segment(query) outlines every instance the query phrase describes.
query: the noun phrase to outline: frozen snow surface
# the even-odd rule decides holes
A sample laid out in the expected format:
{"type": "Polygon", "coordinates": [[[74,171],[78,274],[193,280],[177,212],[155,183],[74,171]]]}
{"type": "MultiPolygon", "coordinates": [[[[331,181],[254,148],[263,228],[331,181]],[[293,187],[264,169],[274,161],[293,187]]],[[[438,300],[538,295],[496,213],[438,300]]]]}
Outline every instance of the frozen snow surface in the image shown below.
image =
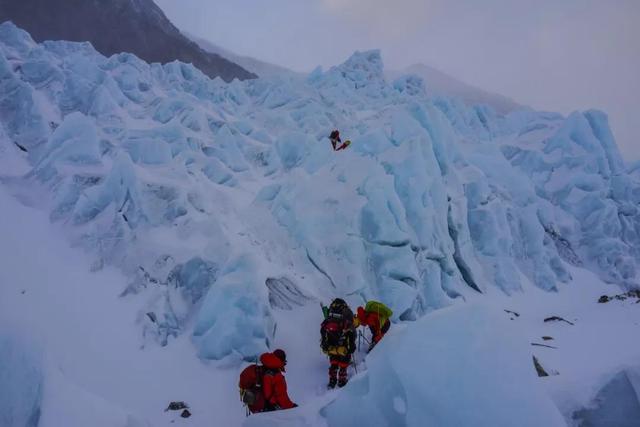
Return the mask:
{"type": "Polygon", "coordinates": [[[531,367],[527,345],[507,317],[501,317],[485,308],[469,305],[445,309],[423,318],[407,329],[390,337],[368,356],[366,374],[352,382],[341,397],[324,409],[329,425],[353,425],[358,422],[374,426],[396,425],[411,426],[468,426],[472,425],[513,426],[561,426],[565,424],[562,415],[543,389],[531,367]],[[466,327],[470,322],[475,328],[466,327]]]}
{"type": "MultiPolygon", "coordinates": [[[[279,344],[299,349],[311,378],[290,381],[305,405],[292,411],[250,418],[246,425],[346,425],[351,419],[368,419],[372,425],[537,425],[557,425],[578,420],[597,426],[613,394],[638,387],[630,364],[637,347],[621,348],[620,359],[605,357],[579,399],[565,399],[582,388],[550,378],[550,393],[542,392],[531,361],[530,343],[518,341],[509,321],[496,320],[503,307],[484,308],[482,301],[526,301],[535,293],[543,303],[531,307],[538,316],[549,301],[566,301],[588,283],[604,283],[590,297],[639,287],[637,264],[640,247],[640,184],[636,170],[623,163],[603,112],[577,112],[567,116],[526,110],[500,115],[486,105],[466,106],[461,101],[431,96],[429,82],[413,74],[386,82],[379,51],[357,52],[344,63],[328,70],[316,69],[304,79],[277,77],[230,83],[210,79],[187,63],[148,64],[127,53],[104,58],[87,43],[54,42],[34,43],[27,33],[8,23],[0,24],[0,177],[4,191],[46,216],[69,243],[85,252],[86,271],[69,282],[118,269],[122,275],[110,286],[119,298],[109,306],[127,305],[122,327],[131,329],[128,351],[141,352],[166,368],[170,356],[184,357],[188,379],[208,376],[229,385],[217,405],[226,409],[235,398],[235,376],[240,364],[279,344]],[[339,394],[307,395],[304,390],[323,386],[326,366],[315,350],[320,302],[338,296],[355,305],[374,298],[392,307],[399,330],[367,358],[368,369],[339,394]],[[334,128],[353,143],[347,150],[333,152],[327,137],[334,128]],[[305,331],[296,343],[284,335],[299,333],[287,325],[291,315],[305,331]],[[472,299],[481,306],[448,307],[472,299]],[[602,405],[589,404],[600,388],[602,405]],[[415,377],[410,367],[425,373],[415,377]]],[[[74,395],[119,426],[163,425],[146,411],[164,397],[159,391],[123,403],[111,384],[79,380],[89,369],[70,375],[47,366],[44,375],[37,355],[15,359],[25,344],[0,335],[0,359],[17,366],[11,379],[22,375],[18,404],[9,398],[13,419],[37,420],[42,378],[74,395]]],[[[66,419],[59,405],[48,402],[45,391],[44,407],[66,419]]],[[[626,310],[615,327],[639,320],[626,310]]],[[[78,426],[89,413],[67,414],[78,426]]],[[[225,420],[233,426],[241,421],[231,414],[225,420]]],[[[637,410],[631,399],[625,407],[630,414],[637,410]]],[[[592,310],[596,300],[579,299],[592,310]]],[[[563,366],[565,359],[552,360],[551,365],[563,366]]]]}

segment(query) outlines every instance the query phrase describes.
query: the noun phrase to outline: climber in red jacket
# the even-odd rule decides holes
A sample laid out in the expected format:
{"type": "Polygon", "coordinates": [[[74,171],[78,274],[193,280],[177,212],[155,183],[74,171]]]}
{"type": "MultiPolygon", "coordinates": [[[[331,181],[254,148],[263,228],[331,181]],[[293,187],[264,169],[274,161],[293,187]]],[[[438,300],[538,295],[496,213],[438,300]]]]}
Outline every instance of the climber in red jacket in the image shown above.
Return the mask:
{"type": "Polygon", "coordinates": [[[293,403],[288,396],[287,389],[286,380],[282,372],[285,372],[286,356],[284,350],[278,349],[271,353],[265,353],[260,356],[260,360],[265,369],[263,379],[262,387],[265,400],[265,411],[271,411],[281,409],[288,409],[297,407],[297,404],[293,403]]]}

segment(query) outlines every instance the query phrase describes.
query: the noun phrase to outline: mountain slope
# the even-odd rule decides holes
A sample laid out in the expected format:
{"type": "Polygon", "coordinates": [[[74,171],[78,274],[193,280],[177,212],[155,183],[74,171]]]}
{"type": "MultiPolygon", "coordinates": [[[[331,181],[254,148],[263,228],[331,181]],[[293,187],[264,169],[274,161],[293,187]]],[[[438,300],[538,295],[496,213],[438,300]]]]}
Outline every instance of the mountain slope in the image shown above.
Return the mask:
{"type": "Polygon", "coordinates": [[[421,77],[425,80],[428,92],[433,96],[456,98],[460,99],[468,105],[473,105],[484,104],[488,105],[500,114],[506,114],[510,112],[525,108],[525,107],[508,98],[498,94],[488,92],[462,82],[435,68],[424,64],[415,64],[406,68],[400,72],[396,71],[389,72],[389,76],[393,78],[397,77],[401,74],[415,74],[421,77]]]}
{"type": "Polygon", "coordinates": [[[256,76],[236,64],[218,55],[203,51],[198,45],[187,38],[170,22],[159,7],[151,0],[114,0],[110,1],[90,0],[25,0],[0,2],[0,22],[8,20],[29,31],[36,41],[53,40],[88,41],[100,52],[107,56],[122,52],[131,52],[147,62],[167,63],[177,60],[187,63],[192,63],[211,78],[219,76],[227,82],[234,78],[249,79],[256,76]]]}
{"type": "Polygon", "coordinates": [[[211,42],[198,37],[187,34],[189,38],[198,44],[205,51],[217,54],[234,62],[253,73],[261,77],[288,76],[302,76],[302,75],[284,67],[263,61],[247,56],[238,55],[223,48],[211,42]]]}

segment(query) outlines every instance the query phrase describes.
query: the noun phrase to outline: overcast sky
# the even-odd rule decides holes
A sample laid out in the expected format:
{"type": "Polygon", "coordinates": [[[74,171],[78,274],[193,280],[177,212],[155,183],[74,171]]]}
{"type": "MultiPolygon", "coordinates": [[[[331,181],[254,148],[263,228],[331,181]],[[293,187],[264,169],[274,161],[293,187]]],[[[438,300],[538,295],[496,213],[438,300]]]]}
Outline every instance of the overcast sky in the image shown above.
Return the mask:
{"type": "Polygon", "coordinates": [[[536,108],[567,113],[577,109],[600,108],[609,114],[614,133],[626,159],[640,159],[640,0],[155,0],[178,27],[240,54],[248,55],[300,71],[309,71],[317,65],[330,66],[342,62],[355,50],[381,48],[386,68],[399,69],[415,63],[426,63],[475,86],[508,96],[519,102],[536,108]]]}

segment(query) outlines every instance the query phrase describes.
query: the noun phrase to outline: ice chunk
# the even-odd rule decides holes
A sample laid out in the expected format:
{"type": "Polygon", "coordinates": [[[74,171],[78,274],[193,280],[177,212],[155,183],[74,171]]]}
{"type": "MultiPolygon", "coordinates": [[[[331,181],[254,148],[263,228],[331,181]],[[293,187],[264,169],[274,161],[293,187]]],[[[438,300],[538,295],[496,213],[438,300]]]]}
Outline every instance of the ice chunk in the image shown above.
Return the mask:
{"type": "Polygon", "coordinates": [[[375,130],[367,133],[367,134],[353,138],[351,149],[360,152],[372,155],[379,154],[392,147],[392,143],[384,132],[380,130],[375,130]]]}
{"type": "MultiPolygon", "coordinates": [[[[34,100],[34,95],[31,87],[26,83],[21,81],[12,71],[12,67],[0,49],[0,120],[8,136],[30,151],[37,151],[44,143],[48,135],[47,129],[41,114],[34,100]]],[[[4,23],[1,28],[0,37],[6,37],[7,29],[16,28],[11,24],[4,23]]],[[[32,157],[38,158],[31,153],[32,157]]]]}
{"type": "Polygon", "coordinates": [[[572,417],[577,422],[580,427],[632,427],[637,426],[640,419],[640,390],[635,389],[627,371],[623,370],[615,375],[612,379],[603,386],[598,393],[589,407],[575,412],[572,417]]]}
{"type": "Polygon", "coordinates": [[[111,171],[101,184],[91,187],[85,191],[74,208],[73,217],[75,224],[81,224],[90,221],[106,209],[109,205],[113,204],[115,209],[126,216],[128,222],[133,226],[144,218],[139,201],[136,176],[133,164],[127,154],[121,153],[114,160],[111,171]]]}
{"type": "Polygon", "coordinates": [[[167,98],[160,100],[153,115],[153,119],[163,124],[165,124],[181,113],[186,112],[186,113],[191,112],[193,108],[186,102],[184,100],[172,98],[167,98]]]}
{"type": "Polygon", "coordinates": [[[281,185],[276,184],[272,184],[264,187],[259,191],[255,199],[256,202],[270,202],[274,200],[279,193],[281,189],[281,185]]]}
{"type": "Polygon", "coordinates": [[[43,386],[43,377],[39,355],[14,333],[2,329],[0,333],[0,424],[4,427],[37,427],[41,414],[41,405],[43,386]]]}
{"type": "Polygon", "coordinates": [[[100,160],[100,155],[98,139],[94,121],[90,118],[78,112],[67,115],[62,123],[54,132],[49,139],[46,147],[46,151],[40,163],[42,164],[63,162],[80,163],[98,163],[100,160]]]}
{"type": "Polygon", "coordinates": [[[591,127],[595,136],[601,144],[609,164],[609,168],[613,174],[618,174],[624,170],[624,164],[617,147],[609,125],[607,116],[603,112],[596,110],[590,110],[585,113],[585,116],[591,127]]]}
{"type": "Polygon", "coordinates": [[[160,140],[144,139],[135,139],[127,142],[124,147],[134,162],[144,164],[162,164],[170,162],[172,158],[172,152],[170,146],[165,142],[160,140]]]}
{"type": "Polygon", "coordinates": [[[203,297],[210,287],[216,280],[219,267],[211,262],[206,261],[199,257],[195,257],[183,264],[176,266],[170,274],[168,278],[168,283],[181,290],[183,296],[192,303],[196,303],[203,297]]]}
{"type": "Polygon", "coordinates": [[[308,154],[308,145],[310,144],[308,135],[298,132],[289,132],[277,139],[276,146],[281,162],[285,169],[291,169],[300,165],[308,154]]]}
{"type": "Polygon", "coordinates": [[[425,87],[424,80],[420,76],[414,75],[405,75],[393,81],[393,86],[398,92],[406,94],[410,96],[425,96],[425,87]]]}
{"type": "Polygon", "coordinates": [[[238,138],[227,125],[223,125],[217,133],[213,145],[209,147],[210,153],[214,155],[230,169],[234,172],[241,172],[246,170],[249,168],[240,149],[238,147],[238,138]]]}
{"type": "Polygon", "coordinates": [[[237,355],[246,360],[252,360],[267,349],[273,334],[273,324],[266,300],[264,284],[259,282],[255,274],[256,267],[254,261],[247,255],[234,259],[222,272],[219,278],[209,290],[199,311],[193,333],[199,348],[199,356],[206,359],[220,359],[233,354],[237,355]]]}
{"type": "Polygon", "coordinates": [[[232,186],[236,185],[236,181],[233,176],[231,172],[227,167],[215,158],[212,158],[207,161],[207,165],[202,169],[202,171],[208,179],[217,184],[232,186]]]}

